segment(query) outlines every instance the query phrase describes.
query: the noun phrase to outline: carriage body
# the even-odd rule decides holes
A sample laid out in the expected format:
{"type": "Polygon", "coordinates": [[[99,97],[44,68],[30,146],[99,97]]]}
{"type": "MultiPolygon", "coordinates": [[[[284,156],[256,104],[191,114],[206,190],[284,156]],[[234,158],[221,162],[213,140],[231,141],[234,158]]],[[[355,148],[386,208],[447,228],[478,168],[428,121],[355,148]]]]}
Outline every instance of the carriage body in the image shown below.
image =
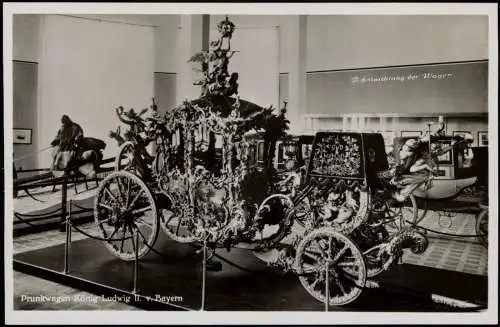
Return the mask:
{"type": "Polygon", "coordinates": [[[307,179],[316,178],[330,178],[346,180],[357,181],[367,186],[374,186],[374,178],[376,173],[388,169],[389,165],[385,151],[384,141],[382,135],[377,133],[330,132],[319,132],[315,136],[307,173],[307,179]]]}
{"type": "Polygon", "coordinates": [[[305,225],[307,230],[297,246],[295,261],[296,271],[301,275],[313,266],[321,266],[321,261],[307,252],[313,252],[324,243],[333,248],[330,263],[336,286],[331,286],[325,282],[325,275],[307,276],[298,277],[309,293],[319,300],[324,301],[328,296],[330,304],[343,305],[355,300],[361,292],[357,285],[364,285],[368,278],[373,278],[385,270],[390,269],[407,247],[415,254],[423,253],[429,245],[426,237],[411,225],[405,223],[409,218],[404,203],[397,207],[390,207],[383,196],[379,194],[380,182],[377,177],[377,173],[388,170],[389,166],[382,135],[377,133],[333,132],[320,132],[315,135],[307,171],[306,180],[299,194],[305,196],[313,214],[305,225]],[[327,291],[322,287],[333,288],[327,291]]]}
{"type": "MultiPolygon", "coordinates": [[[[446,147],[450,147],[453,142],[458,142],[448,151],[438,156],[433,157],[433,162],[436,166],[436,172],[431,187],[420,186],[413,193],[416,197],[426,199],[443,199],[452,198],[458,195],[462,190],[475,184],[478,180],[478,168],[474,163],[474,151],[460,142],[461,138],[450,136],[431,137],[431,146],[446,147]]],[[[394,145],[396,162],[399,162],[399,150],[404,142],[413,137],[401,137],[394,140],[394,145]]],[[[425,150],[428,151],[428,145],[425,150]]]]}

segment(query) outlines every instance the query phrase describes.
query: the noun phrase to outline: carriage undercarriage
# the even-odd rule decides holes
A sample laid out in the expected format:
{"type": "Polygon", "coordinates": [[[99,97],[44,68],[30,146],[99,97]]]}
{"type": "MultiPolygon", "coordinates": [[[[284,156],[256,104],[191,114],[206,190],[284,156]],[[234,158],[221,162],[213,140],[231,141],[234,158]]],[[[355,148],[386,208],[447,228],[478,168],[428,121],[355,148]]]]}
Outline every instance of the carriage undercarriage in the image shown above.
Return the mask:
{"type": "MultiPolygon", "coordinates": [[[[224,225],[210,225],[209,218],[198,212],[199,208],[175,204],[176,197],[163,190],[153,189],[134,174],[123,170],[109,175],[101,184],[98,190],[95,205],[95,219],[102,237],[111,253],[123,260],[134,260],[136,250],[138,258],[146,256],[154,246],[160,229],[175,241],[191,244],[200,248],[205,244],[213,250],[217,248],[243,247],[254,251],[257,257],[284,271],[295,273],[306,290],[316,299],[323,302],[329,297],[329,305],[345,305],[355,300],[361,293],[367,280],[388,269],[399,260],[404,248],[409,248],[415,253],[422,253],[427,248],[427,239],[406,222],[414,218],[413,209],[403,206],[389,208],[385,207],[375,208],[369,192],[355,185],[346,185],[343,192],[358,209],[341,224],[313,211],[314,201],[310,200],[311,195],[321,189],[327,193],[341,182],[317,181],[306,186],[293,198],[285,194],[274,194],[264,199],[251,220],[243,214],[236,219],[227,219],[224,225]],[[269,224],[263,224],[258,217],[272,206],[279,206],[283,216],[269,224]],[[288,244],[282,242],[286,236],[294,236],[288,244]]],[[[227,211],[220,213],[220,217],[230,218],[227,211]]]]}

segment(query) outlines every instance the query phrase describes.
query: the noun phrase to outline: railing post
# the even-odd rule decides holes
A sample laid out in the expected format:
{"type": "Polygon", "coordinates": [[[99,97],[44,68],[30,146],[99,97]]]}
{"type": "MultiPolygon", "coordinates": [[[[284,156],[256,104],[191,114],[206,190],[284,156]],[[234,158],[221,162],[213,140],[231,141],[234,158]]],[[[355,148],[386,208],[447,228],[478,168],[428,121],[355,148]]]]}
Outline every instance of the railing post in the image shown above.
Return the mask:
{"type": "Polygon", "coordinates": [[[201,305],[201,309],[199,310],[203,311],[205,310],[205,306],[206,288],[206,269],[207,253],[206,242],[206,238],[204,239],[203,250],[203,258],[202,277],[202,292],[201,305]]]}
{"type": "Polygon", "coordinates": [[[328,312],[329,310],[329,301],[330,297],[329,290],[329,263],[328,259],[326,263],[325,280],[325,312],[328,312]]]}
{"type": "Polygon", "coordinates": [[[67,207],[67,186],[68,178],[66,172],[65,172],[63,176],[62,184],[61,201],[61,209],[62,209],[60,225],[60,231],[63,232],[65,227],[67,227],[66,223],[67,207]]]}
{"type": "MultiPolygon", "coordinates": [[[[133,291],[132,291],[135,295],[138,291],[137,283],[138,277],[138,251],[139,235],[138,228],[136,225],[136,228],[135,235],[131,235],[131,237],[135,237],[135,241],[132,241],[135,243],[134,248],[135,255],[134,262],[134,267],[133,286],[133,291]]],[[[132,227],[130,227],[131,231],[132,233],[132,227]]]]}
{"type": "Polygon", "coordinates": [[[71,239],[71,200],[67,203],[69,204],[68,213],[66,217],[65,223],[66,233],[65,251],[64,264],[64,274],[70,273],[69,272],[69,259],[71,239]]]}

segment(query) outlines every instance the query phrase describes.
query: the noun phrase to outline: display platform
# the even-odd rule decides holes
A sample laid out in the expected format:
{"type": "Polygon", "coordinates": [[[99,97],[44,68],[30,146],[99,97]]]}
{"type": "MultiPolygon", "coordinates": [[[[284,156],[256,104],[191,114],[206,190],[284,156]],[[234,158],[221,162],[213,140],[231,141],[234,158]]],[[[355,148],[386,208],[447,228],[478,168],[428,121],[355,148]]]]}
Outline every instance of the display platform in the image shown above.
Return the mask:
{"type": "MultiPolygon", "coordinates": [[[[69,274],[64,274],[64,244],[14,255],[14,269],[26,273],[48,279],[99,295],[114,296],[129,296],[130,304],[148,310],[200,310],[202,301],[202,254],[190,245],[176,243],[160,232],[155,248],[161,255],[151,252],[139,262],[138,286],[140,297],[132,294],[134,263],[117,259],[107,250],[102,242],[91,239],[72,242],[69,274]]],[[[207,271],[204,309],[210,311],[325,311],[325,306],[307,293],[296,276],[287,274],[268,266],[255,257],[250,250],[232,249],[229,253],[221,248],[216,254],[247,270],[240,269],[221,260],[224,269],[220,272],[207,271]]],[[[330,311],[376,311],[389,312],[394,311],[423,312],[464,311],[455,307],[434,303],[425,291],[474,303],[486,303],[487,293],[487,281],[485,277],[402,264],[378,277],[381,287],[374,289],[366,288],[354,303],[341,307],[330,307],[330,311]]]]}

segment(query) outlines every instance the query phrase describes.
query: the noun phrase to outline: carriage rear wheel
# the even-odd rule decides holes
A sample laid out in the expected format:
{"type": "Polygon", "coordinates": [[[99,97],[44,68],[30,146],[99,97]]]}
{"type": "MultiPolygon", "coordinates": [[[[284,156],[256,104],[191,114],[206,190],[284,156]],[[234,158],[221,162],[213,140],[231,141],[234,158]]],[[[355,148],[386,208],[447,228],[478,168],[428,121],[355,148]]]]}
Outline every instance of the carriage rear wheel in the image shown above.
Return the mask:
{"type": "Polygon", "coordinates": [[[135,146],[132,141],[127,141],[121,145],[119,149],[118,154],[115,159],[114,168],[115,166],[115,171],[127,170],[128,171],[135,171],[134,154],[135,150],[135,146]]]}
{"type": "Polygon", "coordinates": [[[485,247],[487,248],[488,246],[488,209],[486,208],[481,211],[476,218],[476,234],[478,235],[478,239],[481,244],[485,247]]]}
{"type": "Polygon", "coordinates": [[[104,241],[105,246],[109,249],[112,254],[123,260],[129,261],[135,259],[135,252],[137,248],[138,258],[145,256],[153,246],[158,236],[158,212],[155,199],[150,189],[138,176],[126,171],[119,171],[111,174],[102,181],[97,191],[94,203],[94,217],[100,236],[104,241]],[[136,244],[136,236],[138,236],[138,244],[136,244]]]}
{"type": "Polygon", "coordinates": [[[362,253],[356,245],[351,239],[329,227],[325,227],[315,230],[306,235],[301,241],[298,246],[295,260],[296,270],[299,275],[299,279],[306,291],[319,301],[324,302],[328,299],[330,305],[345,305],[355,300],[361,293],[366,281],[367,271],[362,253]],[[328,297],[326,294],[327,292],[326,271],[328,270],[328,297]]]}
{"type": "Polygon", "coordinates": [[[181,243],[191,243],[198,239],[191,231],[193,223],[187,216],[189,215],[189,208],[182,209],[182,208],[176,205],[171,196],[164,192],[159,195],[161,199],[160,217],[161,223],[160,225],[163,231],[172,239],[181,243]]]}

